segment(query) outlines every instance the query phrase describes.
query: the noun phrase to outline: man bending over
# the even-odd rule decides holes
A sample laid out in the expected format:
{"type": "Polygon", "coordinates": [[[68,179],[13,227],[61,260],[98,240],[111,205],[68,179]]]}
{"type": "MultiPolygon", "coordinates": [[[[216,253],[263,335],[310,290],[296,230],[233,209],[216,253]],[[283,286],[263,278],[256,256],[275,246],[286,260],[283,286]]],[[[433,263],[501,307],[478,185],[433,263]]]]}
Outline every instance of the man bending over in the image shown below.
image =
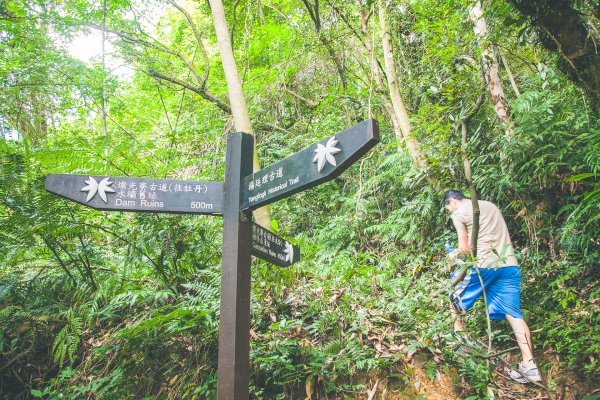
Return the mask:
{"type": "MultiPolygon", "coordinates": [[[[541,375],[533,359],[530,330],[524,320],[520,306],[520,293],[521,275],[507,227],[500,210],[493,203],[486,201],[478,201],[480,212],[479,223],[480,227],[477,239],[477,264],[481,278],[480,282],[476,268],[472,268],[463,280],[456,285],[453,297],[454,307],[460,311],[468,311],[478,298],[485,292],[490,319],[506,319],[512,328],[522,355],[522,361],[518,367],[518,371],[511,371],[510,377],[520,383],[528,383],[524,376],[533,381],[541,381],[541,375]]],[[[470,242],[473,224],[473,209],[471,199],[466,199],[462,192],[451,189],[444,194],[444,206],[449,211],[458,236],[458,249],[448,255],[452,259],[461,254],[470,254],[470,242]]],[[[461,318],[455,318],[454,331],[464,331],[461,318]]],[[[456,316],[456,312],[453,308],[453,315],[456,316]]]]}

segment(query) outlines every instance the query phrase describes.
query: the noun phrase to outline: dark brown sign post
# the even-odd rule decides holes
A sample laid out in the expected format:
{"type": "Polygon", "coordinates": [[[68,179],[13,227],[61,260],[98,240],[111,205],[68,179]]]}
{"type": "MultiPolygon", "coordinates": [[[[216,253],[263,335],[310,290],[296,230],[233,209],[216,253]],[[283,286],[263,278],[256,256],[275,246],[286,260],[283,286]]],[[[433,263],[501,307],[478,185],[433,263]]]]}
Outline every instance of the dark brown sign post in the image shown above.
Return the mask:
{"type": "Polygon", "coordinates": [[[252,136],[244,133],[236,133],[228,137],[225,171],[223,227],[223,244],[220,317],[218,357],[218,399],[248,399],[249,371],[250,294],[251,284],[251,252],[252,212],[242,211],[241,182],[243,177],[251,173],[254,141],[252,136]]]}
{"type": "Polygon", "coordinates": [[[379,130],[376,120],[367,120],[296,153],[272,165],[252,174],[253,136],[243,133],[233,133],[228,138],[224,182],[207,182],[87,175],[49,174],[46,180],[46,189],[62,197],[99,210],[118,211],[202,214],[224,216],[220,322],[218,357],[218,379],[217,398],[221,400],[249,399],[249,342],[250,322],[251,254],[279,266],[288,266],[300,260],[300,249],[252,221],[252,210],[335,178],[369,150],[379,141],[379,130]]]}

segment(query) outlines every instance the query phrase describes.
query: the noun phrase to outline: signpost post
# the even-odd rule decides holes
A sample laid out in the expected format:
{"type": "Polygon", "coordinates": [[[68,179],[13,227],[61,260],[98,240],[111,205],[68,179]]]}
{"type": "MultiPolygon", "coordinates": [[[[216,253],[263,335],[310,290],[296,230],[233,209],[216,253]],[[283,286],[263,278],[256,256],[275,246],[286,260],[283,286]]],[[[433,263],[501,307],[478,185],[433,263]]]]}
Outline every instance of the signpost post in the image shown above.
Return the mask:
{"type": "Polygon", "coordinates": [[[206,182],[88,175],[48,174],[45,189],[62,197],[99,210],[118,211],[202,214],[224,216],[220,323],[218,357],[218,385],[217,398],[221,400],[247,399],[249,394],[250,279],[251,254],[279,266],[289,266],[300,260],[300,249],[252,221],[252,210],[335,178],[379,142],[379,130],[376,120],[367,120],[310,146],[272,165],[252,174],[253,136],[243,133],[234,133],[228,137],[224,182],[206,182]]]}
{"type": "Polygon", "coordinates": [[[248,399],[250,310],[251,250],[252,246],[250,240],[252,228],[251,212],[242,211],[241,179],[252,172],[252,162],[254,141],[251,135],[243,133],[234,133],[228,137],[225,171],[223,242],[220,321],[218,355],[218,384],[217,391],[219,399],[248,399]]]}

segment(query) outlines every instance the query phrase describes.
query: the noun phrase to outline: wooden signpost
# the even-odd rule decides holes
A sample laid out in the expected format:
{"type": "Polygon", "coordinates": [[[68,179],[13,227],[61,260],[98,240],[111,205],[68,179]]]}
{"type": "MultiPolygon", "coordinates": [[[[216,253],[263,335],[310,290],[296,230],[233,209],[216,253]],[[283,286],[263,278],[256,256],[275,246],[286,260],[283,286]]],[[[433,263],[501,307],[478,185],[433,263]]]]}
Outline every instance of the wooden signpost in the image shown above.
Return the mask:
{"type": "Polygon", "coordinates": [[[99,210],[118,211],[180,213],[215,215],[222,215],[224,220],[218,365],[218,379],[217,398],[230,400],[249,399],[250,272],[251,254],[279,266],[289,266],[300,260],[300,249],[264,228],[252,222],[252,210],[335,178],[369,150],[379,141],[379,130],[376,120],[367,120],[311,146],[253,174],[252,170],[253,136],[243,133],[234,133],[228,137],[224,182],[206,182],[88,175],[50,174],[46,180],[46,189],[62,197],[99,210]]]}

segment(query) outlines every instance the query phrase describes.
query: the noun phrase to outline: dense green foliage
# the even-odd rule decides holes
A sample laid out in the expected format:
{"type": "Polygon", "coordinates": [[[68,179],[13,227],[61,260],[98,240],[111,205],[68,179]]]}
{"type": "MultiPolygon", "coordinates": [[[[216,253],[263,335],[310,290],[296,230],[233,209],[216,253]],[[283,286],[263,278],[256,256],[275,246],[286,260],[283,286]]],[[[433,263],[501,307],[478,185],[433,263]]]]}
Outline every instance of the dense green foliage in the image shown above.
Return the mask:
{"type": "MultiPolygon", "coordinates": [[[[225,85],[208,6],[203,2],[181,2],[191,14],[206,49],[206,60],[185,16],[167,3],[107,1],[107,5],[81,0],[58,2],[0,1],[0,127],[4,136],[0,143],[0,396],[6,398],[82,399],[211,398],[215,396],[222,223],[219,218],[148,214],[103,213],[59,199],[43,190],[47,173],[144,176],[213,181],[223,179],[226,134],[232,130],[225,85]],[[97,58],[86,64],[68,55],[66,42],[76,34],[101,27],[104,19],[116,58],[133,68],[131,77],[117,77],[97,58]]],[[[449,342],[448,277],[444,270],[444,242],[456,239],[440,200],[445,189],[465,188],[459,122],[475,103],[481,89],[477,68],[460,61],[462,54],[483,60],[469,17],[470,1],[413,1],[388,7],[402,94],[429,166],[417,167],[395,135],[383,105],[386,94],[376,87],[370,56],[362,46],[358,4],[332,0],[321,5],[318,29],[300,0],[238,1],[227,7],[238,64],[255,129],[260,160],[265,166],[371,116],[380,120],[382,142],[357,164],[334,181],[273,204],[274,230],[302,248],[302,262],[285,270],[255,259],[252,266],[252,393],[255,398],[363,398],[370,378],[386,380],[399,396],[414,396],[414,366],[409,362],[415,353],[425,356],[424,370],[432,381],[438,372],[466,378],[467,385],[457,385],[459,396],[483,397],[494,379],[489,364],[476,354],[461,360],[449,342]],[[343,65],[344,85],[336,64],[343,65]]],[[[517,12],[505,0],[484,1],[490,42],[499,45],[521,92],[511,92],[508,76],[502,72],[514,133],[508,136],[487,99],[469,123],[468,152],[478,193],[501,206],[516,246],[523,273],[523,310],[534,333],[534,350],[553,392],[574,375],[579,383],[574,395],[590,394],[600,377],[600,185],[600,121],[579,89],[555,67],[557,55],[547,52],[517,12]]],[[[467,326],[474,337],[487,341],[484,307],[475,307],[467,326]]],[[[369,27],[378,58],[383,60],[377,10],[382,3],[370,2],[369,27]]],[[[506,322],[493,322],[494,346],[500,349],[515,345],[506,322]]]]}

